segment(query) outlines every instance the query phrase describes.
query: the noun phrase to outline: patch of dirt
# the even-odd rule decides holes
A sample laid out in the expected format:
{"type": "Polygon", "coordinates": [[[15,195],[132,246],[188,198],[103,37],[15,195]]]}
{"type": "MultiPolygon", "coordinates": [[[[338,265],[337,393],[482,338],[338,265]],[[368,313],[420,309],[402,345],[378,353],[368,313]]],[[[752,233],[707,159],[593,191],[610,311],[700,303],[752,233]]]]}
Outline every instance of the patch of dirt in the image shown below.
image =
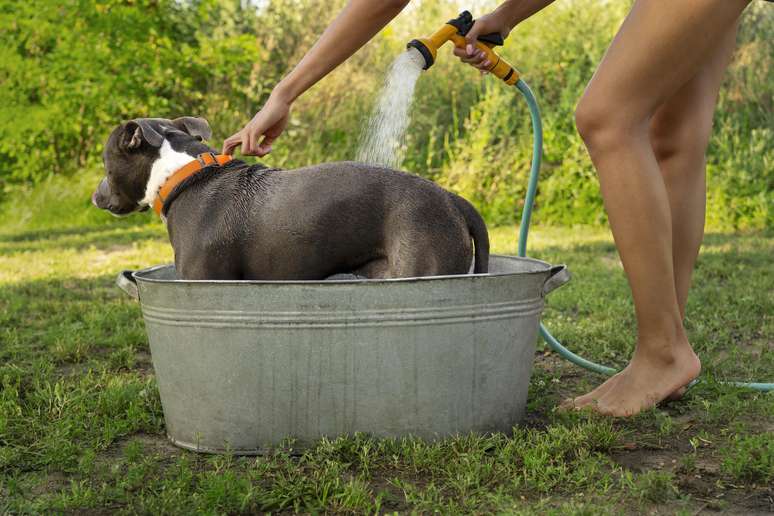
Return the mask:
{"type": "Polygon", "coordinates": [[[35,486],[30,490],[30,494],[34,496],[38,496],[55,493],[61,491],[70,485],[70,480],[64,473],[57,471],[47,473],[39,484],[35,486]]]}
{"type": "Polygon", "coordinates": [[[58,374],[62,377],[75,376],[80,376],[86,374],[89,370],[93,368],[93,364],[86,362],[65,362],[58,366],[56,370],[58,374]]]}
{"type": "MultiPolygon", "coordinates": [[[[88,349],[87,356],[80,360],[65,359],[60,361],[56,369],[57,373],[60,377],[80,376],[85,374],[92,370],[99,369],[101,364],[98,362],[106,362],[110,357],[111,353],[115,353],[118,350],[96,346],[88,349]]],[[[117,370],[135,372],[145,376],[149,376],[154,374],[152,358],[149,352],[145,350],[140,350],[134,353],[134,363],[130,369],[123,366],[119,366],[117,370]]]]}
{"type": "MultiPolygon", "coordinates": [[[[138,441],[142,448],[139,457],[134,457],[133,462],[150,458],[164,468],[173,465],[177,458],[187,452],[171,444],[164,434],[136,433],[119,439],[115,441],[105,449],[99,452],[94,460],[92,472],[86,477],[91,483],[109,481],[122,475],[129,469],[129,464],[126,447],[131,443],[138,441]]],[[[199,463],[197,458],[194,463],[199,463]]]]}
{"type": "Polygon", "coordinates": [[[542,370],[554,377],[551,381],[553,384],[550,390],[558,395],[559,402],[569,397],[577,396],[581,394],[579,385],[585,380],[597,380],[598,384],[604,381],[605,377],[587,371],[578,367],[564,359],[554,352],[549,350],[536,353],[534,367],[542,370]]]}
{"type": "Polygon", "coordinates": [[[145,449],[146,453],[151,453],[169,458],[178,456],[188,452],[172,444],[166,436],[167,435],[151,434],[146,434],[142,433],[131,436],[131,440],[140,441],[145,449]]]}
{"type": "Polygon", "coordinates": [[[774,490],[771,486],[745,485],[739,485],[725,482],[716,474],[705,472],[678,475],[677,485],[682,494],[688,494],[695,500],[703,504],[701,510],[712,511],[721,511],[725,514],[742,514],[746,515],[769,514],[774,513],[774,490]]]}
{"type": "Polygon", "coordinates": [[[145,375],[150,375],[154,373],[151,356],[149,352],[143,351],[139,351],[135,353],[135,363],[132,369],[137,371],[145,375]]]}
{"type": "Polygon", "coordinates": [[[673,473],[676,484],[681,494],[690,496],[697,505],[696,513],[721,511],[725,514],[734,514],[745,515],[774,513],[774,487],[739,482],[738,485],[723,478],[719,471],[719,464],[709,451],[700,451],[691,469],[687,471],[681,467],[681,459],[689,450],[690,446],[679,446],[675,448],[686,448],[685,450],[675,449],[654,449],[646,447],[622,450],[611,453],[611,459],[626,469],[639,473],[650,471],[661,471],[673,473]]]}
{"type": "Polygon", "coordinates": [[[637,449],[613,452],[609,457],[616,463],[629,470],[639,473],[652,470],[666,471],[670,472],[676,469],[683,454],[678,451],[670,450],[657,450],[646,448],[635,448],[637,449]]]}
{"type": "Polygon", "coordinates": [[[159,434],[136,433],[120,439],[111,444],[107,449],[100,453],[97,462],[103,464],[113,464],[118,459],[124,457],[126,446],[131,442],[139,442],[142,446],[144,456],[157,456],[169,461],[187,452],[175,446],[167,439],[165,435],[159,434]]]}
{"type": "Polygon", "coordinates": [[[534,365],[552,373],[561,373],[563,377],[570,378],[580,376],[580,369],[574,366],[562,358],[556,353],[547,349],[542,351],[538,351],[535,357],[534,365]]]}
{"type": "Polygon", "coordinates": [[[369,481],[369,487],[371,487],[375,496],[380,492],[384,493],[381,507],[383,512],[403,512],[407,511],[411,508],[406,502],[403,492],[388,481],[386,476],[376,476],[369,481]]]}

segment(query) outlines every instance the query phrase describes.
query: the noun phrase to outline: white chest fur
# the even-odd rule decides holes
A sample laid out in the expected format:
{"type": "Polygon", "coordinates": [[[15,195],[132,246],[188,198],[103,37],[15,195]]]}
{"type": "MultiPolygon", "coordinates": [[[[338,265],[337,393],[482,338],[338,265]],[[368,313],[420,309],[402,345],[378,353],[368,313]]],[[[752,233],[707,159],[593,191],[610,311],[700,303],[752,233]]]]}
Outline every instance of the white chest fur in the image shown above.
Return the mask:
{"type": "Polygon", "coordinates": [[[148,205],[152,205],[161,187],[170,175],[183,166],[195,159],[195,157],[185,153],[174,150],[171,146],[169,142],[165,139],[160,147],[159,158],[153,163],[149,179],[147,184],[144,198],[137,203],[142,206],[148,205]]]}

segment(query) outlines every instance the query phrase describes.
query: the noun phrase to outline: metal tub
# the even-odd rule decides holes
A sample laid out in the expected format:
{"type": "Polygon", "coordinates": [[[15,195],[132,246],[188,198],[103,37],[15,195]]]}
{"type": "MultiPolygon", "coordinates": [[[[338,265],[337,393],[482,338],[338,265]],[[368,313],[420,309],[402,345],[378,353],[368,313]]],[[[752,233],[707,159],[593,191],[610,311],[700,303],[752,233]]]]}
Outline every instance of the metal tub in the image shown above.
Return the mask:
{"type": "Polygon", "coordinates": [[[467,432],[508,431],[523,418],[539,322],[546,294],[570,279],[566,268],[532,259],[492,255],[488,274],[382,280],[270,281],[177,281],[172,264],[119,274],[118,284],[141,302],[169,438],[176,445],[196,451],[258,454],[292,436],[300,448],[324,436],[332,437],[358,432],[395,437],[410,435],[431,439],[467,432]]]}

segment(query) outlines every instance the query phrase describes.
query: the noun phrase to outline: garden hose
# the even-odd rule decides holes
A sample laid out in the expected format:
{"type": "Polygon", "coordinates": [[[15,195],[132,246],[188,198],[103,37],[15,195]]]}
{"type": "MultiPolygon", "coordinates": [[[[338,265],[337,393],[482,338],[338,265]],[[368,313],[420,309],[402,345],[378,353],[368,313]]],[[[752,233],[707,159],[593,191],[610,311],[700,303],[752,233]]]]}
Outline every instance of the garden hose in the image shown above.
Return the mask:
{"type": "MultiPolygon", "coordinates": [[[[533,152],[530,173],[520,225],[517,255],[525,258],[528,233],[537,187],[540,166],[542,159],[542,145],[543,141],[542,126],[539,109],[534,95],[528,86],[523,80],[519,79],[515,84],[516,88],[523,94],[529,108],[533,132],[533,152]]],[[[595,363],[575,354],[562,345],[548,330],[541,321],[539,329],[540,334],[551,349],[570,362],[585,369],[610,376],[618,372],[616,369],[595,363]]],[[[724,381],[719,383],[732,386],[752,389],[765,392],[774,391],[774,383],[724,381]]],[[[699,380],[694,380],[689,386],[694,384],[699,380]]]]}

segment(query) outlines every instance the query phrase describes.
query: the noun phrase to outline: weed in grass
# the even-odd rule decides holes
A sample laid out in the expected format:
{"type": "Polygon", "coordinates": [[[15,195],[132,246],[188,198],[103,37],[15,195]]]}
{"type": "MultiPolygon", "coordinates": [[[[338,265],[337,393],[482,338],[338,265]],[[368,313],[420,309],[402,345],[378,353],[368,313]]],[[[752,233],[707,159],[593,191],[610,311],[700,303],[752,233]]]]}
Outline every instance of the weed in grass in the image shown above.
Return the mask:
{"type": "Polygon", "coordinates": [[[660,471],[650,471],[640,474],[634,474],[626,470],[621,477],[621,482],[631,494],[636,499],[642,504],[651,503],[660,504],[676,498],[679,494],[674,482],[674,478],[672,472],[660,471]]]}
{"type": "Polygon", "coordinates": [[[125,447],[123,453],[125,458],[128,463],[135,463],[139,461],[143,456],[144,448],[141,442],[137,440],[130,440],[125,447]]]}
{"type": "Polygon", "coordinates": [[[696,454],[694,450],[693,452],[682,455],[678,460],[678,465],[676,469],[680,472],[686,474],[690,474],[696,471],[696,454]]]}
{"type": "Polygon", "coordinates": [[[251,489],[251,484],[248,478],[243,477],[230,470],[222,471],[215,470],[203,475],[199,482],[202,495],[202,500],[206,506],[211,507],[217,511],[225,513],[232,513],[245,510],[250,499],[251,489]]]}
{"type": "Polygon", "coordinates": [[[774,431],[755,435],[736,435],[720,452],[722,459],[721,467],[723,472],[738,480],[754,481],[767,483],[774,480],[774,431]]]}
{"type": "Polygon", "coordinates": [[[77,335],[77,331],[71,330],[74,338],[66,337],[57,338],[51,347],[53,358],[59,362],[65,362],[78,363],[83,361],[87,356],[91,350],[90,344],[79,339],[77,335]]]}
{"type": "Polygon", "coordinates": [[[691,389],[692,397],[687,401],[703,425],[714,426],[726,426],[738,421],[747,421],[760,418],[767,420],[774,418],[774,402],[771,394],[723,385],[710,378],[701,382],[691,389]]]}
{"type": "Polygon", "coordinates": [[[619,513],[610,501],[606,504],[601,504],[596,501],[592,503],[574,500],[562,504],[558,507],[553,507],[539,506],[529,511],[520,512],[520,514],[538,514],[550,516],[592,516],[611,515],[619,513]]]}
{"type": "Polygon", "coordinates": [[[135,365],[136,357],[136,351],[132,345],[126,345],[110,353],[107,359],[108,367],[114,370],[130,370],[135,365]]]}

